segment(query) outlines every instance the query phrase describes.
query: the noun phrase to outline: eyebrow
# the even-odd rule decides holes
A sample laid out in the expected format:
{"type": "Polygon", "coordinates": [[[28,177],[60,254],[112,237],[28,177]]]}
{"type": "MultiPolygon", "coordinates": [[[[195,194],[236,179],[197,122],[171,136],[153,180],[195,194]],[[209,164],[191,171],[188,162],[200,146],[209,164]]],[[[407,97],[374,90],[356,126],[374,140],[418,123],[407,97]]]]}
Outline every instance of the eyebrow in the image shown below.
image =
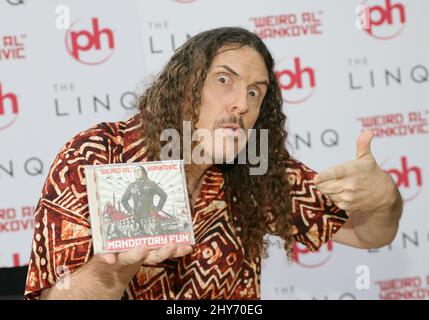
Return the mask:
{"type": "MultiPolygon", "coordinates": [[[[225,69],[231,73],[239,77],[241,76],[229,66],[224,64],[225,65],[218,65],[214,67],[221,67],[225,69]]],[[[258,84],[269,86],[269,81],[267,80],[259,80],[261,81],[257,81],[254,83],[260,85],[258,84]]]]}

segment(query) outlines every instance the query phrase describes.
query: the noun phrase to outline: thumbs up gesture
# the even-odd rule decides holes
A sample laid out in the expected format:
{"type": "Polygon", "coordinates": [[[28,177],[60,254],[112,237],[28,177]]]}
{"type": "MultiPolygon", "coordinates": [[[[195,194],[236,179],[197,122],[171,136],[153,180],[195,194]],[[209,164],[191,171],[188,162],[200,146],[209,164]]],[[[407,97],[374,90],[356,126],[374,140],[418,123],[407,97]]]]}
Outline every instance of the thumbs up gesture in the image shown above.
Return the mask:
{"type": "Polygon", "coordinates": [[[388,174],[383,171],[378,165],[371,151],[371,143],[373,136],[372,131],[363,131],[357,139],[356,154],[356,159],[327,169],[321,172],[316,176],[314,181],[317,188],[333,202],[337,207],[350,213],[357,213],[384,212],[388,211],[396,200],[397,194],[397,189],[395,184],[388,174]]]}

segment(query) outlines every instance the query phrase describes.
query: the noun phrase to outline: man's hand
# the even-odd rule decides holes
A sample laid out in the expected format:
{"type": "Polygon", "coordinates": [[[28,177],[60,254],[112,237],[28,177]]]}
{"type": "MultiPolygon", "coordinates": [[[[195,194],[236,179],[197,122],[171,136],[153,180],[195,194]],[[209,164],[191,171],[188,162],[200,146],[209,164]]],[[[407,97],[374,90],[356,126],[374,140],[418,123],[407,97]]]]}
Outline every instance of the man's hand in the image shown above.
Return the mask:
{"type": "Polygon", "coordinates": [[[402,213],[403,205],[401,196],[392,178],[380,168],[371,152],[370,144],[373,137],[371,130],[361,133],[357,141],[357,150],[356,159],[330,168],[318,174],[315,178],[315,186],[339,208],[348,212],[350,216],[348,220],[338,232],[334,235],[333,240],[340,243],[360,248],[377,248],[391,243],[395,237],[399,226],[399,220],[402,213]]]}
{"type": "Polygon", "coordinates": [[[379,167],[371,151],[370,144],[373,137],[371,130],[361,133],[357,141],[357,150],[356,159],[330,168],[318,174],[315,178],[315,186],[332,201],[338,207],[350,213],[388,211],[396,200],[397,196],[395,192],[396,186],[392,178],[379,167]]]}
{"type": "Polygon", "coordinates": [[[185,255],[191,252],[193,247],[187,246],[169,245],[154,249],[148,248],[150,247],[144,245],[140,245],[128,251],[117,253],[106,253],[100,254],[100,258],[105,262],[111,265],[126,266],[132,265],[151,264],[156,264],[170,258],[177,258],[185,255]]]}
{"type": "Polygon", "coordinates": [[[142,245],[125,252],[117,253],[108,253],[96,255],[78,270],[69,275],[68,288],[60,287],[55,285],[48,289],[44,289],[41,294],[41,299],[69,300],[72,299],[120,299],[134,275],[139,271],[141,264],[156,264],[170,258],[174,258],[182,256],[191,252],[192,246],[185,246],[169,245],[155,249],[151,249],[147,246],[142,245]]]}

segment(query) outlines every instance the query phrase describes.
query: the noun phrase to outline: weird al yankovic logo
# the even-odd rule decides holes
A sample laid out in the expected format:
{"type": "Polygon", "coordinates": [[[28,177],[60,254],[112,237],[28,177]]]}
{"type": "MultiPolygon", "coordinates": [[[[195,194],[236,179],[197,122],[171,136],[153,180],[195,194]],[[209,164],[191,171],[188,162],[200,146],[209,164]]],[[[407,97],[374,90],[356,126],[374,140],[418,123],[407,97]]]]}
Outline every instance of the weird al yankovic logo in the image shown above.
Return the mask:
{"type": "Polygon", "coordinates": [[[0,36],[0,61],[15,60],[22,60],[26,58],[25,53],[25,46],[24,41],[27,35],[23,34],[24,35],[8,35],[0,36]]]}
{"type": "Polygon", "coordinates": [[[253,26],[255,32],[260,38],[265,39],[287,38],[292,37],[294,38],[301,37],[319,35],[323,34],[322,27],[322,19],[323,11],[308,11],[310,12],[294,13],[286,13],[275,15],[253,17],[249,18],[253,26]]]}
{"type": "Polygon", "coordinates": [[[316,87],[315,69],[304,64],[299,57],[295,57],[292,61],[292,66],[288,60],[279,60],[276,64],[276,76],[280,87],[282,91],[283,99],[286,103],[295,104],[299,104],[304,102],[312,96],[316,87]]]}
{"type": "Polygon", "coordinates": [[[366,13],[367,24],[365,28],[363,28],[365,32],[372,37],[382,40],[389,40],[399,35],[403,30],[406,24],[406,10],[404,5],[400,1],[392,0],[369,0],[362,3],[362,6],[367,8],[366,13]]]}
{"type": "Polygon", "coordinates": [[[66,47],[69,54],[76,60],[81,63],[89,65],[95,65],[103,63],[111,57],[114,51],[115,45],[113,31],[109,28],[100,26],[100,22],[98,18],[92,18],[91,20],[83,19],[78,20],[72,23],[69,30],[66,33],[66,47]]]}
{"type": "Polygon", "coordinates": [[[6,91],[4,84],[0,82],[0,130],[6,129],[12,125],[16,120],[18,116],[19,108],[17,95],[9,91],[6,91]]]}
{"type": "Polygon", "coordinates": [[[416,135],[429,135],[429,109],[427,110],[402,112],[360,117],[356,119],[361,122],[362,130],[369,129],[373,131],[374,136],[379,138],[402,137],[416,135]]]}

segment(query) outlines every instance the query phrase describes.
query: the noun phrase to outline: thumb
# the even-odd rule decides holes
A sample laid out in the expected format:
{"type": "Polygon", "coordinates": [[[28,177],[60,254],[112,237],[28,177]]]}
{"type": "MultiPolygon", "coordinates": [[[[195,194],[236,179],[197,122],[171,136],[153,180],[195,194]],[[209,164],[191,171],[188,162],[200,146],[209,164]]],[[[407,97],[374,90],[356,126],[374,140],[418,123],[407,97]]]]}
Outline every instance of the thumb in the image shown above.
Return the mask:
{"type": "Polygon", "coordinates": [[[356,159],[359,159],[368,156],[372,156],[371,147],[371,142],[373,138],[373,134],[371,130],[364,130],[359,136],[357,140],[356,153],[356,159]]]}

